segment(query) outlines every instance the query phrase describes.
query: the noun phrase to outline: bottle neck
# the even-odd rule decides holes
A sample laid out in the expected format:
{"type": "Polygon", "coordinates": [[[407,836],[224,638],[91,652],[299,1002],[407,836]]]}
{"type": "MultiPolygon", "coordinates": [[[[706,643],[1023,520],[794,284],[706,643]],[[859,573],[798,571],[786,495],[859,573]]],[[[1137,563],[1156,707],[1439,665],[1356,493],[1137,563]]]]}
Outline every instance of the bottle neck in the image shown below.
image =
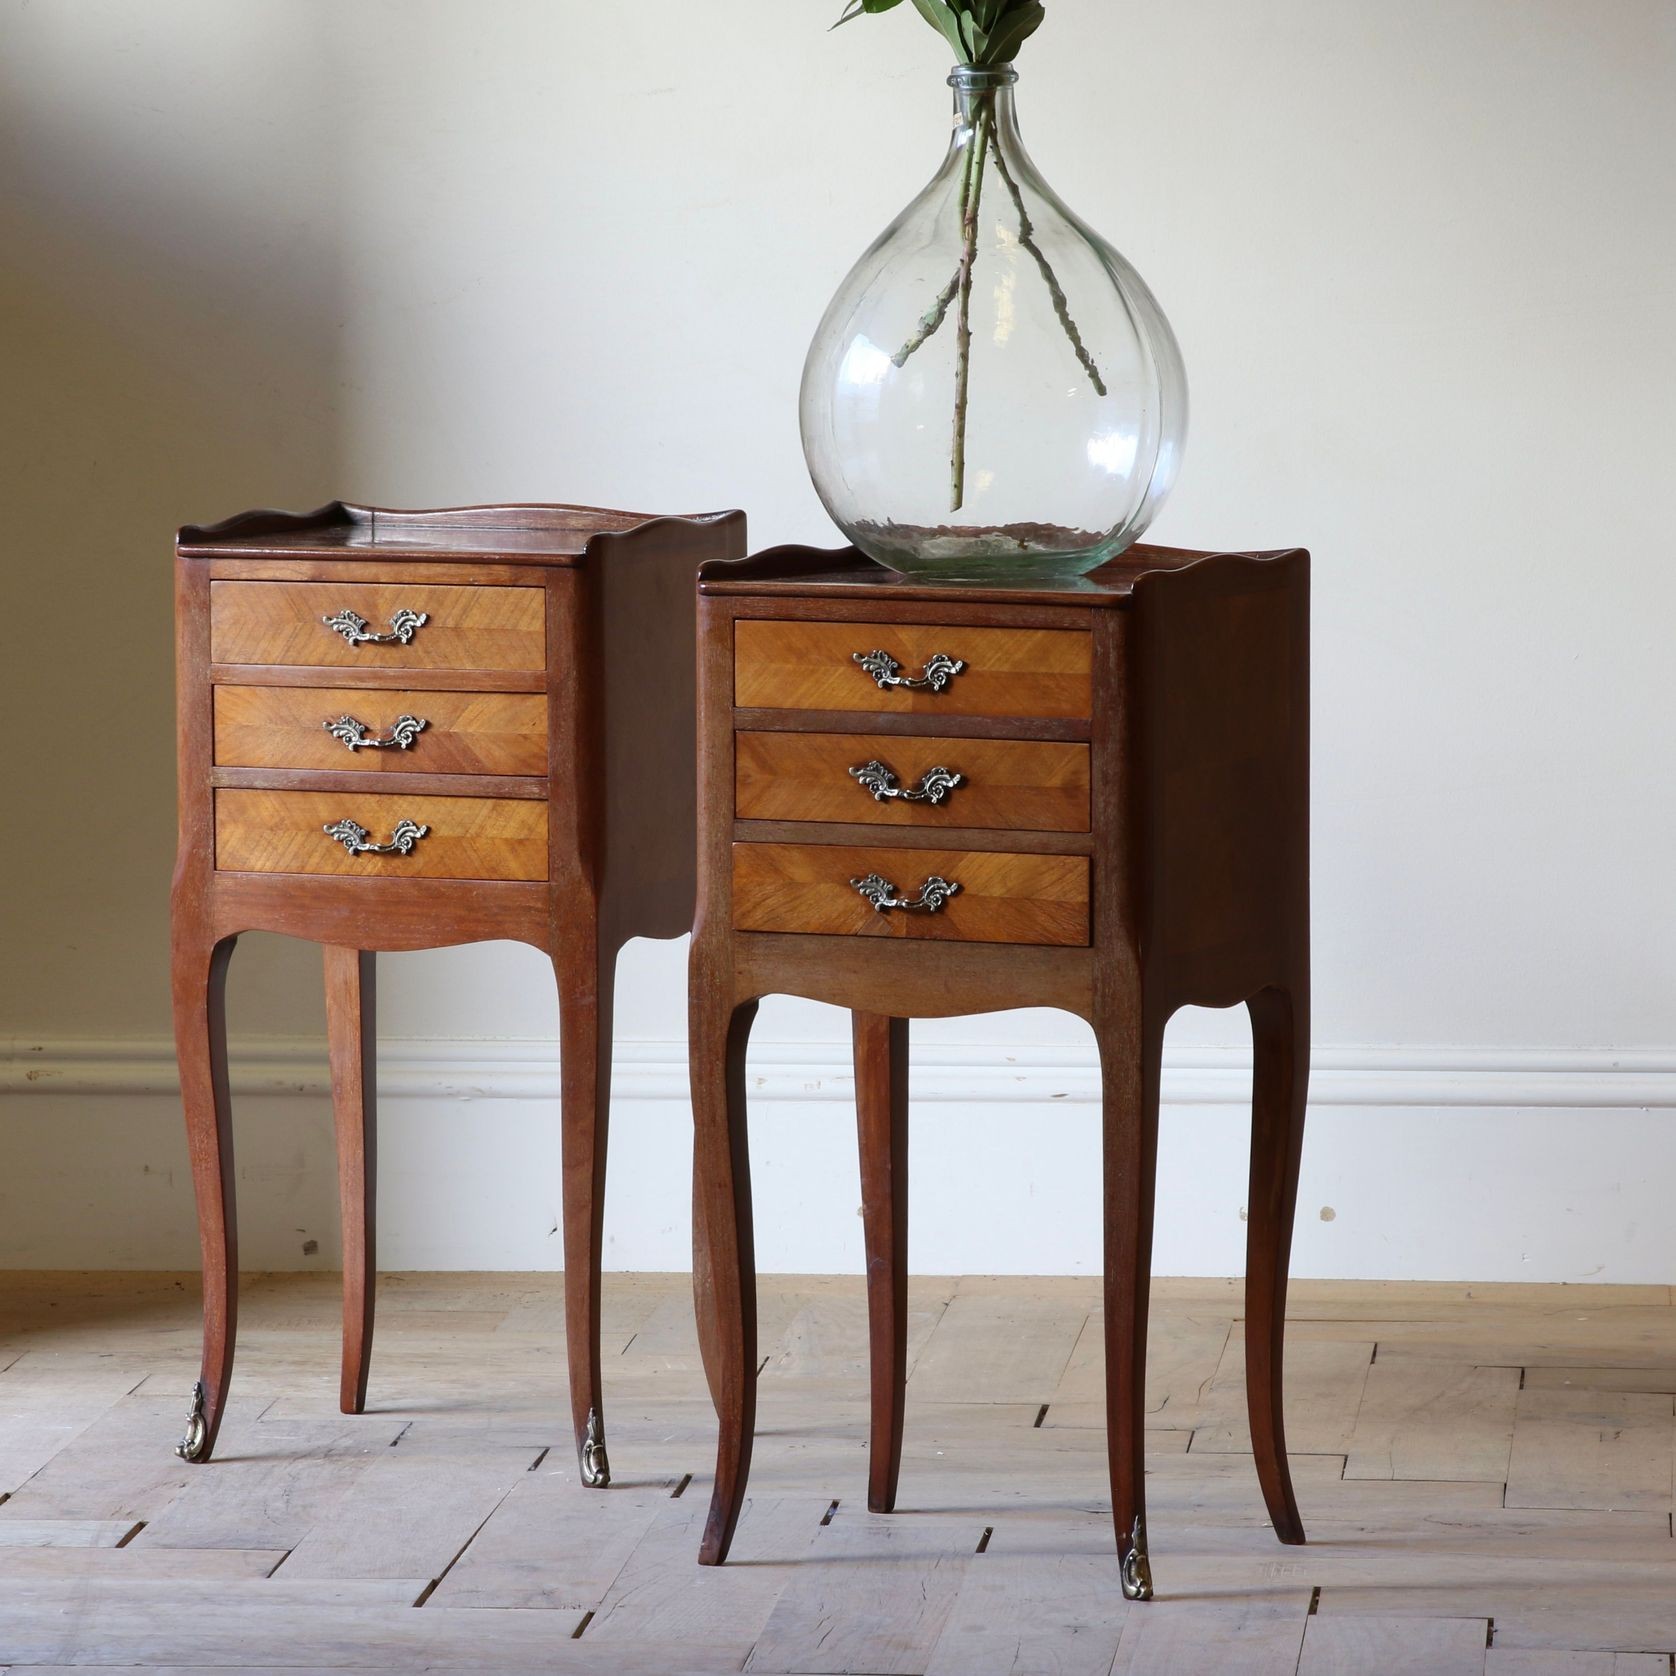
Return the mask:
{"type": "Polygon", "coordinates": [[[1011,64],[979,67],[963,65],[956,66],[947,79],[953,93],[953,148],[964,149],[981,125],[991,142],[998,136],[1003,145],[1017,141],[1018,133],[1014,91],[1018,77],[1011,64]]]}

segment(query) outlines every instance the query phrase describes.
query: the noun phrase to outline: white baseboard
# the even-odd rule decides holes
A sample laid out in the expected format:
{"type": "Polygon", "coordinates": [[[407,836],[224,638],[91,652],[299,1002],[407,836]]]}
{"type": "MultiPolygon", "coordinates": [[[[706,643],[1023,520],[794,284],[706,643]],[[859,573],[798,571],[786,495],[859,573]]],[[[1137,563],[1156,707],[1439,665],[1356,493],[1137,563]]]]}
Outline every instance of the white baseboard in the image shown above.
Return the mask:
{"type": "MultiPolygon", "coordinates": [[[[1323,1105],[1645,1109],[1676,1106],[1676,1049],[1520,1049],[1327,1047],[1312,1055],[1311,1099],[1323,1105]]],[[[558,1098],[558,1048],[550,1042],[470,1039],[380,1040],[379,1087],[385,1096],[511,1100],[558,1098]]],[[[915,1102],[1098,1101],[1100,1083],[1093,1049],[1010,1044],[978,1058],[972,1048],[916,1044],[912,1052],[915,1102]]],[[[108,1096],[176,1093],[174,1046],[166,1039],[59,1038],[8,1044],[0,1059],[0,1095],[35,1091],[108,1096]]],[[[751,1098],[765,1100],[853,1100],[849,1052],[831,1043],[765,1042],[751,1045],[751,1098]]],[[[231,1045],[232,1077],[236,1092],[317,1097],[327,1092],[324,1043],[313,1038],[251,1038],[231,1045]]],[[[1165,1054],[1165,1104],[1246,1104],[1252,1059],[1247,1049],[1188,1048],[1165,1054]]],[[[684,1041],[619,1041],[614,1054],[613,1082],[620,1098],[657,1100],[688,1098],[684,1041]]]]}
{"type": "MultiPolygon", "coordinates": [[[[1676,1050],[1320,1049],[1315,1055],[1294,1272],[1350,1278],[1676,1281],[1676,1240],[1663,1185],[1676,1176],[1676,1050]]],[[[197,1249],[170,1043],[65,1039],[14,1044],[1,1060],[0,1267],[194,1267],[197,1249]]],[[[1092,1050],[998,1046],[988,1058],[972,1048],[926,1044],[913,1054],[913,1267],[920,1272],[1097,1272],[1099,1265],[1097,1079],[1092,1050]]],[[[548,1042],[390,1041],[381,1044],[380,1255],[385,1268],[558,1268],[557,1050],[548,1042]]],[[[764,1271],[827,1272],[860,1267],[848,1054],[836,1045],[761,1041],[749,1060],[759,1260],[764,1271]]],[[[251,1268],[334,1266],[336,1210],[323,1044],[270,1038],[233,1046],[244,1265],[251,1268]]],[[[1166,1057],[1155,1267],[1159,1273],[1222,1274],[1241,1268],[1249,1053],[1193,1048],[1166,1057]]],[[[616,1056],[606,1263],[617,1270],[687,1266],[690,1131],[683,1043],[625,1042],[616,1056]]]]}

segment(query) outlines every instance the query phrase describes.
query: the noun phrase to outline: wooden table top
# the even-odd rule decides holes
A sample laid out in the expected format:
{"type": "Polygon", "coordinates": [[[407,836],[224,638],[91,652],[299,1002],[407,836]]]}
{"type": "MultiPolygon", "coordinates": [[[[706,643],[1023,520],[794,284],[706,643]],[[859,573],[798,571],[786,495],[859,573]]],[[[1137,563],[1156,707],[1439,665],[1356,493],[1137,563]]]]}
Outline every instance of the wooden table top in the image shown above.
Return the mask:
{"type": "MultiPolygon", "coordinates": [[[[711,595],[751,594],[766,585],[802,596],[856,600],[876,596],[883,606],[892,600],[927,604],[957,598],[960,602],[1085,607],[1125,607],[1141,578],[1161,572],[1178,571],[1225,554],[1218,550],[1193,550],[1138,544],[1085,576],[1076,578],[1024,576],[1016,580],[963,581],[922,579],[895,572],[851,547],[824,550],[794,544],[771,549],[737,561],[713,561],[700,568],[700,592],[711,595]]],[[[1284,558],[1298,549],[1241,553],[1232,556],[1261,560],[1284,558]]]]}
{"type": "MultiPolygon", "coordinates": [[[[652,515],[590,507],[553,504],[496,505],[432,510],[396,510],[333,502],[305,514],[263,510],[243,513],[214,525],[185,525],[177,535],[177,552],[186,556],[262,558],[313,557],[340,560],[490,560],[503,563],[560,566],[580,564],[598,537],[629,532],[658,519],[652,515]]],[[[708,524],[733,514],[707,514],[694,521],[708,524]]]]}

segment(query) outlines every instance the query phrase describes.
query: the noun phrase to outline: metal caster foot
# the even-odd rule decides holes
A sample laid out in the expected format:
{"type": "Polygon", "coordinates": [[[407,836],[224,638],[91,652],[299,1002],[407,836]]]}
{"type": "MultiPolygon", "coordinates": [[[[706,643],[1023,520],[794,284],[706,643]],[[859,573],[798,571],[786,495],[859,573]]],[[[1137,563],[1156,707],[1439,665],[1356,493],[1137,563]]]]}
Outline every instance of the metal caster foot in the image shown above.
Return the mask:
{"type": "Polygon", "coordinates": [[[1153,1585],[1148,1555],[1144,1516],[1137,1515],[1129,1539],[1129,1550],[1122,1560],[1121,1573],[1122,1592],[1127,1599],[1137,1601],[1148,1600],[1153,1597],[1153,1585]]]}
{"type": "Polygon", "coordinates": [[[176,1456],[187,1462],[198,1462],[204,1457],[207,1441],[207,1427],[205,1412],[207,1394],[205,1384],[201,1380],[194,1383],[192,1392],[187,1430],[175,1447],[176,1456]]]}
{"type": "Polygon", "coordinates": [[[610,1469],[603,1437],[603,1429],[597,1411],[590,1409],[585,1430],[585,1436],[580,1455],[581,1480],[584,1485],[591,1488],[604,1488],[610,1484],[610,1469]]]}

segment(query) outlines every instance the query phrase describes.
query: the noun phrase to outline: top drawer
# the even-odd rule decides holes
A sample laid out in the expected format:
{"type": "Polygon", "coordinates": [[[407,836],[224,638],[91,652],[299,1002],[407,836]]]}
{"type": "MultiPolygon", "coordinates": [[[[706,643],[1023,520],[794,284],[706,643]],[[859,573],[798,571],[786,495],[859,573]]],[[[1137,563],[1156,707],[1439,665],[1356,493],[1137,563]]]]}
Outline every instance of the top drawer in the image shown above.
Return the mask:
{"type": "Polygon", "coordinates": [[[1091,715],[1092,642],[1090,633],[1064,630],[975,628],[917,624],[796,622],[740,619],[735,626],[735,702],[739,707],[987,717],[1086,719],[1091,715]]]}
{"type": "Polygon", "coordinates": [[[377,667],[381,668],[536,671],[546,668],[545,590],[537,588],[362,582],[329,583],[220,581],[211,583],[211,657],[220,664],[377,667]]]}

